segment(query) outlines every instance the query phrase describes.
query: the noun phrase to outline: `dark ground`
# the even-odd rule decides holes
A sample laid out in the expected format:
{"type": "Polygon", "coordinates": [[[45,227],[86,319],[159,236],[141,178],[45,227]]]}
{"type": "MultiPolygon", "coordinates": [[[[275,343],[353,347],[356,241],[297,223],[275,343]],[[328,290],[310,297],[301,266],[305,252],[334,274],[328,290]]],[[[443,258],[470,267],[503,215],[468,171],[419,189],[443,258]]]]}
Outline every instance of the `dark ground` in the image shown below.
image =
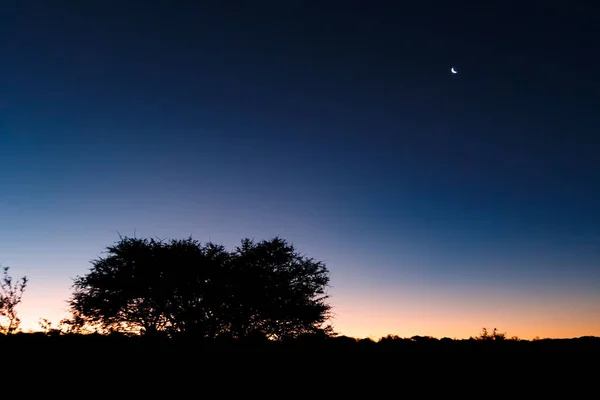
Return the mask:
{"type": "Polygon", "coordinates": [[[345,337],[329,338],[307,338],[285,343],[276,343],[257,340],[241,342],[225,341],[201,344],[197,341],[172,341],[114,335],[46,335],[42,333],[0,336],[0,374],[8,392],[33,394],[37,389],[45,397],[58,393],[65,398],[181,398],[214,396],[218,392],[218,398],[314,398],[371,399],[407,397],[429,398],[454,397],[465,399],[560,398],[586,398],[597,391],[597,379],[600,370],[596,355],[600,352],[600,337],[590,337],[562,340],[552,339],[531,341],[493,340],[463,340],[416,338],[411,339],[389,338],[376,342],[345,337]]]}

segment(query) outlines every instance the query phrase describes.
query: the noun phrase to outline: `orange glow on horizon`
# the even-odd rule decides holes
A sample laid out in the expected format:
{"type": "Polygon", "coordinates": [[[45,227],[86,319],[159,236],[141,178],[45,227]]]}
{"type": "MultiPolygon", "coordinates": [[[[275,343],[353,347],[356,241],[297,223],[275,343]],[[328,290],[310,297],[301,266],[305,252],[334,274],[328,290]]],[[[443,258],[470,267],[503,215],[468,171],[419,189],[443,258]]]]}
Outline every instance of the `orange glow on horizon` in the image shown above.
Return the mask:
{"type": "MultiPolygon", "coordinates": [[[[338,334],[359,338],[371,338],[376,340],[389,334],[407,338],[414,336],[432,336],[440,339],[444,337],[463,339],[478,335],[483,327],[492,330],[496,328],[510,337],[514,336],[529,340],[536,338],[571,338],[585,336],[600,336],[600,294],[582,291],[550,291],[546,292],[516,291],[509,293],[505,291],[488,292],[486,297],[481,295],[482,289],[449,289],[412,285],[400,289],[380,287],[360,290],[348,290],[333,292],[330,300],[333,307],[332,325],[338,334]]],[[[21,319],[21,330],[26,331],[40,331],[39,319],[46,318],[55,326],[63,318],[68,316],[66,300],[71,293],[68,287],[47,289],[43,290],[32,287],[32,293],[43,293],[36,296],[25,296],[17,310],[21,319]]]]}
{"type": "MultiPolygon", "coordinates": [[[[553,315],[535,315],[531,313],[511,316],[506,314],[493,316],[481,314],[438,314],[424,310],[417,312],[408,310],[393,312],[383,309],[350,309],[338,307],[336,317],[331,321],[337,334],[358,338],[369,338],[377,340],[390,334],[406,338],[417,336],[430,336],[438,338],[467,339],[478,335],[483,327],[489,330],[496,328],[510,337],[516,336],[522,339],[531,340],[535,338],[571,338],[585,336],[600,336],[600,320],[596,319],[592,322],[593,316],[585,312],[568,314],[564,313],[553,315]]],[[[38,320],[46,317],[55,327],[62,318],[69,316],[66,312],[47,313],[40,303],[33,307],[20,310],[22,332],[41,330],[38,320]]]]}

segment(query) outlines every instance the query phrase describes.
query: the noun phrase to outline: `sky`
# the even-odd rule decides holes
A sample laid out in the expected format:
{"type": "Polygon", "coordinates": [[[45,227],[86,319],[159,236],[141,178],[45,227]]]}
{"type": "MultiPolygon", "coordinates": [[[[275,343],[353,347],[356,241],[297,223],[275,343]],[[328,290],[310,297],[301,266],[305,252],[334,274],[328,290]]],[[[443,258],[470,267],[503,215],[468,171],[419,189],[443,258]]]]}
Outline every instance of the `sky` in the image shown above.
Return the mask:
{"type": "Polygon", "coordinates": [[[6,1],[0,13],[0,138],[0,263],[15,277],[26,275],[31,279],[19,309],[23,330],[37,329],[40,317],[56,322],[65,315],[73,278],[90,270],[90,261],[123,236],[199,239],[233,247],[246,237],[260,240],[280,236],[294,244],[298,251],[325,263],[331,272],[330,298],[336,331],[347,336],[376,338],[387,335],[469,338],[485,327],[523,338],[600,336],[600,166],[600,6],[590,2],[425,2],[354,1],[90,1],[78,2],[6,1]]]}

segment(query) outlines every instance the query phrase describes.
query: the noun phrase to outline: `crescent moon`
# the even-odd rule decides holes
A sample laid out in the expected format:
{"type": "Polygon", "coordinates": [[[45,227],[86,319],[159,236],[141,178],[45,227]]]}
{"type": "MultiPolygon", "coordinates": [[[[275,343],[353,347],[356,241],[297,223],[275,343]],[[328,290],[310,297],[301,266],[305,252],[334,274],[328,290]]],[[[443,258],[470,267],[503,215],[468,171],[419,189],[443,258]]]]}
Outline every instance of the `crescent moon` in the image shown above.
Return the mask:
{"type": "Polygon", "coordinates": [[[458,72],[458,70],[457,72],[453,66],[451,69],[451,71],[454,75],[455,74],[458,72]]]}

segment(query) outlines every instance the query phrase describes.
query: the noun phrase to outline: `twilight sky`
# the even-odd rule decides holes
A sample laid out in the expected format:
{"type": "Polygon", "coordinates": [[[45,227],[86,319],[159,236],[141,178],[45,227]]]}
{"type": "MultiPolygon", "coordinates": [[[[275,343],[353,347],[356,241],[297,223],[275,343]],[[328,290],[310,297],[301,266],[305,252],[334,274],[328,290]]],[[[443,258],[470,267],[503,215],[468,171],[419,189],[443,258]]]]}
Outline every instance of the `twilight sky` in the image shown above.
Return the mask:
{"type": "Polygon", "coordinates": [[[9,266],[14,277],[26,275],[32,280],[20,308],[24,329],[36,329],[39,317],[56,321],[64,314],[73,276],[86,273],[90,262],[119,236],[208,239],[232,247],[245,236],[260,240],[279,235],[293,243],[299,251],[326,263],[332,274],[331,300],[336,331],[351,336],[377,338],[387,334],[466,338],[488,326],[523,338],[600,336],[600,7],[592,2],[461,2],[423,2],[418,6],[388,1],[91,1],[8,1],[0,12],[0,202],[0,265],[9,266]]]}

